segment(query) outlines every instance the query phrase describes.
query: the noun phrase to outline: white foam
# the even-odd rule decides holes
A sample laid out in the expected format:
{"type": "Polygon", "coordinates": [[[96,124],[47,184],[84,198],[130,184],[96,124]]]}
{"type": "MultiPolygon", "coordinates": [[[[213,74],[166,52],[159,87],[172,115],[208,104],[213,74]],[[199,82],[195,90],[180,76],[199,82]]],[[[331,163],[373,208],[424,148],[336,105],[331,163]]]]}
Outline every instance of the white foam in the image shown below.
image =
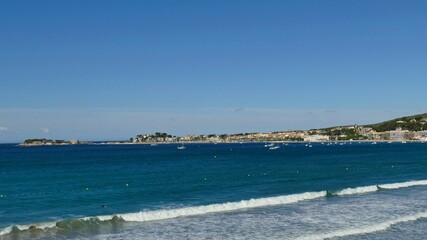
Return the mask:
{"type": "MultiPolygon", "coordinates": [[[[283,196],[244,200],[237,202],[231,202],[220,204],[215,204],[200,206],[188,207],[175,209],[159,210],[140,212],[136,213],[120,214],[114,215],[121,218],[126,221],[142,222],[174,218],[188,216],[201,215],[211,213],[223,212],[254,208],[287,204],[295,203],[301,201],[314,199],[327,196],[327,191],[321,191],[319,192],[309,192],[298,194],[287,195],[283,196]]],[[[114,216],[100,216],[99,219],[103,221],[109,220],[114,216]]]]}
{"type": "MultiPolygon", "coordinates": [[[[318,192],[307,192],[299,194],[294,194],[275,197],[262,198],[238,201],[239,202],[230,202],[219,204],[215,204],[181,208],[160,210],[147,211],[132,213],[110,215],[78,218],[82,220],[90,220],[95,218],[101,221],[107,221],[111,220],[115,217],[118,217],[126,221],[135,222],[142,222],[159,220],[190,216],[222,212],[233,211],[254,208],[295,203],[301,201],[314,199],[322,197],[326,197],[327,193],[326,191],[322,191],[318,192]]],[[[20,230],[27,230],[33,226],[39,229],[46,229],[55,227],[57,222],[49,222],[47,223],[37,223],[29,225],[16,225],[14,226],[20,230]]],[[[5,228],[0,232],[0,236],[8,234],[12,232],[12,226],[5,228]]]]}
{"type": "Polygon", "coordinates": [[[360,194],[365,193],[374,192],[378,190],[378,188],[375,184],[375,186],[368,186],[352,188],[347,188],[342,190],[335,193],[333,194],[338,195],[347,195],[360,194]]]}
{"type": "Polygon", "coordinates": [[[409,187],[427,185],[427,180],[421,180],[417,181],[412,181],[397,183],[386,184],[378,185],[366,186],[351,188],[347,188],[334,193],[332,194],[337,195],[347,195],[360,194],[374,192],[379,190],[380,189],[396,189],[409,187]]]}
{"type": "Polygon", "coordinates": [[[10,234],[13,230],[14,227],[20,230],[29,230],[29,229],[34,227],[35,228],[44,230],[55,227],[56,226],[56,222],[43,222],[41,223],[36,223],[28,225],[19,225],[9,226],[5,228],[3,228],[0,232],[0,236],[10,234]]]}
{"type": "Polygon", "coordinates": [[[12,229],[12,226],[8,226],[10,227],[3,228],[0,232],[0,236],[5,235],[11,233],[12,229]]]}
{"type": "MultiPolygon", "coordinates": [[[[140,222],[160,220],[180,217],[200,215],[212,213],[224,212],[261,207],[265,207],[279,205],[290,204],[306,200],[310,200],[327,196],[327,191],[320,191],[318,192],[309,192],[273,197],[262,198],[223,203],[173,209],[156,210],[131,213],[79,218],[82,220],[88,220],[96,218],[102,221],[107,221],[111,220],[116,216],[126,221],[140,222]]],[[[416,186],[427,185],[427,180],[421,180],[417,181],[412,181],[379,185],[366,186],[351,188],[347,188],[334,193],[334,195],[348,195],[368,193],[377,191],[380,189],[395,189],[416,186]]],[[[14,226],[20,230],[27,230],[34,226],[36,228],[45,230],[56,226],[57,222],[47,222],[45,223],[36,223],[28,225],[16,225],[14,226]]],[[[0,236],[10,234],[13,230],[13,225],[0,230],[0,236]]],[[[383,223],[388,225],[389,222],[383,223]]],[[[370,228],[375,226],[369,226],[370,228]]]]}
{"type": "Polygon", "coordinates": [[[296,239],[301,240],[317,240],[348,236],[353,235],[358,235],[372,233],[374,232],[387,230],[389,228],[393,225],[400,223],[411,221],[415,221],[422,218],[427,218],[427,212],[423,212],[412,215],[408,215],[376,224],[367,225],[351,229],[340,230],[327,233],[318,233],[314,235],[304,236],[296,239]]]}
{"type": "Polygon", "coordinates": [[[389,189],[395,189],[408,187],[417,186],[427,185],[427,180],[421,180],[419,181],[410,181],[401,183],[397,183],[387,184],[379,185],[380,188],[389,189]]]}

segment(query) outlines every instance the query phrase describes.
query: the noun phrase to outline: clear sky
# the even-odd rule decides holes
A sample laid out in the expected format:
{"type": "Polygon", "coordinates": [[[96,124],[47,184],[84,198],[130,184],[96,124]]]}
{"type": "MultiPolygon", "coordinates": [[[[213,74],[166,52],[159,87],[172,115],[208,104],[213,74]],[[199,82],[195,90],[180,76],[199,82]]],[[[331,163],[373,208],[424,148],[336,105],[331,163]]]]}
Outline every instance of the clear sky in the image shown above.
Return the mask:
{"type": "Polygon", "coordinates": [[[340,124],[369,123],[415,113],[427,112],[427,1],[358,0],[316,1],[218,1],[147,1],[25,1],[0,1],[0,142],[16,142],[32,137],[38,137],[92,140],[107,139],[126,139],[140,133],[163,131],[178,135],[190,133],[224,133],[316,128],[340,124]]]}

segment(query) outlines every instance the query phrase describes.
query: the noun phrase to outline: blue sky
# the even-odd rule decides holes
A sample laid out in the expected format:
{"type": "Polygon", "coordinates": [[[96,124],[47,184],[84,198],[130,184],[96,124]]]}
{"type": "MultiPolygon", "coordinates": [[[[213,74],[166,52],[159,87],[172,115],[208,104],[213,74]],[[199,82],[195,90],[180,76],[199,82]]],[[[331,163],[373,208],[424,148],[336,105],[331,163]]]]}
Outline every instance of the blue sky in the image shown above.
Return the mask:
{"type": "Polygon", "coordinates": [[[338,124],[369,123],[403,115],[426,112],[427,72],[427,1],[186,1],[0,1],[0,142],[21,141],[28,137],[75,138],[87,140],[112,139],[125,139],[140,133],[167,131],[173,134],[224,132],[267,131],[321,127],[338,124]]]}

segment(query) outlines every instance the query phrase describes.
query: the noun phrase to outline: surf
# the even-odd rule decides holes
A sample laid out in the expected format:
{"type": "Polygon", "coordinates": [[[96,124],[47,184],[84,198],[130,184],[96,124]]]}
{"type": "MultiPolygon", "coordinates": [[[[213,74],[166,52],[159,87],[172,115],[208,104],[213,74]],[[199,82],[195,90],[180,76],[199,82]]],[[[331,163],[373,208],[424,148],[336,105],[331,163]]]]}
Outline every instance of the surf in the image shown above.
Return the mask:
{"type": "Polygon", "coordinates": [[[107,222],[119,222],[123,221],[132,222],[141,222],[154,221],[182,217],[186,217],[214,213],[234,211],[263,207],[296,203],[301,201],[310,200],[327,196],[326,191],[321,191],[319,192],[309,192],[273,197],[262,198],[215,204],[171,209],[144,211],[133,213],[129,213],[79,218],[81,219],[69,220],[62,220],[54,222],[29,224],[27,225],[17,225],[8,227],[0,231],[0,235],[4,235],[21,231],[27,231],[35,229],[47,230],[51,228],[68,229],[80,226],[86,226],[92,224],[98,225],[107,222]]]}
{"type": "Polygon", "coordinates": [[[272,197],[260,198],[230,202],[205,205],[184,207],[172,209],[164,209],[143,211],[131,213],[122,213],[110,215],[106,215],[67,220],[61,220],[53,222],[38,223],[23,225],[15,225],[0,229],[0,236],[23,231],[30,231],[36,229],[47,230],[55,228],[60,229],[69,229],[86,227],[87,228],[99,226],[103,224],[117,224],[123,222],[142,222],[155,221],[183,217],[187,217],[225,212],[229,212],[257,208],[274,206],[298,203],[298,202],[331,197],[370,193],[378,191],[382,189],[389,190],[418,186],[427,185],[427,180],[422,180],[418,181],[413,181],[376,185],[347,188],[337,191],[322,191],[301,193],[272,197]]]}
{"type": "Polygon", "coordinates": [[[347,188],[334,192],[327,192],[331,195],[335,195],[342,196],[347,195],[362,194],[374,192],[381,190],[390,190],[410,187],[427,185],[427,180],[420,180],[418,181],[412,181],[396,183],[384,184],[377,185],[363,186],[352,188],[347,188]]]}
{"type": "Polygon", "coordinates": [[[415,221],[423,218],[427,218],[427,212],[421,212],[416,214],[403,216],[375,224],[367,225],[354,228],[346,229],[339,230],[326,233],[318,233],[314,235],[310,235],[297,238],[297,240],[320,240],[340,237],[344,237],[354,235],[359,235],[377,232],[386,230],[393,226],[397,224],[411,221],[415,221]]]}

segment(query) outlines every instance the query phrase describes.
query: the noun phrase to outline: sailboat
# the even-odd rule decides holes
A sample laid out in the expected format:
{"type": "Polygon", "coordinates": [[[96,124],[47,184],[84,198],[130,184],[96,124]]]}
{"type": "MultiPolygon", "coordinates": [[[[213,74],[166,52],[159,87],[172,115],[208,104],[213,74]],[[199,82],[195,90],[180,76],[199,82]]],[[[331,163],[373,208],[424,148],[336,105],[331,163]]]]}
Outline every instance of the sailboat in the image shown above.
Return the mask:
{"type": "Polygon", "coordinates": [[[177,147],[178,150],[181,150],[186,149],[186,148],[182,142],[182,145],[177,147]]]}

